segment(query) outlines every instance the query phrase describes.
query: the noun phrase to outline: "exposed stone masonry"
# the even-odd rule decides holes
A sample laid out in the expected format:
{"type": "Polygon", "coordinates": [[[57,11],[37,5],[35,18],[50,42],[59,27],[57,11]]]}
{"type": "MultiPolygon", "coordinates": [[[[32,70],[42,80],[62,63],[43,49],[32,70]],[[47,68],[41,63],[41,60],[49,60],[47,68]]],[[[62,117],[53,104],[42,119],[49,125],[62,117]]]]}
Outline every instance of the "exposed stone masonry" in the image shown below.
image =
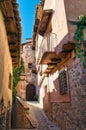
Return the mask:
{"type": "Polygon", "coordinates": [[[14,115],[12,122],[13,120],[13,123],[12,128],[17,129],[30,129],[34,128],[31,123],[28,119],[26,115],[29,115],[29,106],[28,106],[24,103],[25,102],[19,99],[16,99],[15,104],[15,108],[13,112],[13,113],[15,116],[14,115]]]}
{"type": "Polygon", "coordinates": [[[70,89],[71,102],[69,103],[52,103],[52,113],[54,122],[58,123],[59,126],[61,126],[61,130],[85,130],[86,126],[86,99],[85,101],[86,93],[86,70],[84,70],[81,64],[82,63],[79,63],[75,65],[70,69],[68,71],[69,75],[70,89]]]}
{"type": "Polygon", "coordinates": [[[28,39],[30,40],[27,40],[25,44],[22,44],[23,49],[23,53],[21,55],[22,59],[23,57],[25,71],[26,77],[26,79],[27,83],[31,83],[35,85],[36,87],[37,84],[36,73],[33,73],[33,70],[36,71],[36,63],[35,65],[36,60],[35,56],[35,52],[32,48],[32,39],[28,39]],[[31,64],[32,65],[30,69],[29,64],[31,64]]]}
{"type": "Polygon", "coordinates": [[[35,95],[33,95],[33,91],[32,94],[34,97],[37,93],[37,79],[36,64],[35,51],[33,50],[32,39],[30,38],[28,38],[25,43],[22,44],[21,58],[23,59],[25,72],[21,74],[20,79],[20,80],[17,85],[16,89],[17,91],[17,95],[21,97],[26,100],[27,100],[26,98],[28,94],[26,94],[27,92],[26,93],[27,86],[31,84],[32,85],[34,85],[35,93],[35,95]]]}

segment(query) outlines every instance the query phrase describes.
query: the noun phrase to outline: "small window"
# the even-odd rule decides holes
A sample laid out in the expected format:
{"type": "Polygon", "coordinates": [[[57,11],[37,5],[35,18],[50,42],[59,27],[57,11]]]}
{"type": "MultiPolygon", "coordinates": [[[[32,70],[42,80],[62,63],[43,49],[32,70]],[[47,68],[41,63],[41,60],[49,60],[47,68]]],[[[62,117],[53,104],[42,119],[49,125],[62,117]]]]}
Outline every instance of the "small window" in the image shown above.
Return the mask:
{"type": "Polygon", "coordinates": [[[29,63],[28,66],[28,68],[32,68],[32,63],[29,63]]]}
{"type": "Polygon", "coordinates": [[[66,75],[66,71],[64,70],[60,72],[59,77],[59,81],[60,89],[60,93],[61,95],[66,94],[67,94],[67,86],[66,75]]]}
{"type": "Polygon", "coordinates": [[[35,50],[35,46],[32,46],[32,50],[35,50]]]}
{"type": "Polygon", "coordinates": [[[12,77],[10,72],[9,75],[9,81],[8,88],[11,89],[12,81],[12,77]]]}

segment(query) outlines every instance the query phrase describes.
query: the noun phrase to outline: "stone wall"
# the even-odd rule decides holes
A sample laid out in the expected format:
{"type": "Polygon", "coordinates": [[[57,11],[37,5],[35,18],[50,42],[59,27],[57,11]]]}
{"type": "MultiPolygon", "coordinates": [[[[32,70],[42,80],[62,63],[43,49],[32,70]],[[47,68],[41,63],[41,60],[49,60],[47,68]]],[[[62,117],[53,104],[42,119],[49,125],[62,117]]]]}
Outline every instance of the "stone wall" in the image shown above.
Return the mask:
{"type": "Polygon", "coordinates": [[[86,110],[86,102],[85,104],[86,100],[85,101],[86,93],[86,70],[82,67],[81,63],[78,63],[76,64],[70,68],[68,69],[69,81],[70,89],[70,93],[71,101],[68,103],[52,103],[52,113],[53,121],[58,124],[61,128],[61,130],[85,130],[86,126],[85,118],[86,110]]]}
{"type": "MultiPolygon", "coordinates": [[[[86,0],[82,0],[84,1],[80,0],[76,1],[78,0],[64,0],[65,9],[66,13],[67,20],[74,21],[78,21],[78,16],[82,15],[86,15],[86,6],[85,3],[86,5],[86,0]]],[[[68,32],[69,40],[72,41],[73,39],[74,34],[76,27],[75,25],[69,24],[68,25],[68,32]]]]}
{"type": "Polygon", "coordinates": [[[12,128],[15,129],[30,129],[34,128],[31,124],[31,123],[26,116],[27,113],[29,116],[29,107],[25,105],[27,104],[24,103],[24,101],[16,99],[15,102],[14,107],[16,107],[12,109],[14,109],[13,113],[12,124],[12,128]]]}
{"type": "Polygon", "coordinates": [[[22,44],[23,46],[22,45],[23,49],[23,54],[22,52],[21,56],[24,62],[25,73],[27,82],[30,83],[35,84],[33,85],[37,86],[37,80],[36,73],[31,72],[34,70],[36,70],[36,65],[35,61],[36,63],[35,52],[32,48],[32,40],[27,40],[25,44],[22,44]],[[29,65],[29,64],[31,64],[30,68],[29,65]]]}
{"type": "Polygon", "coordinates": [[[30,38],[31,39],[27,39],[27,41],[23,44],[22,45],[22,49],[21,58],[23,59],[25,72],[23,76],[21,73],[20,80],[17,85],[16,89],[17,91],[17,95],[21,97],[25,100],[26,100],[26,89],[29,84],[31,84],[35,86],[35,89],[36,91],[34,96],[38,94],[37,82],[37,78],[36,65],[35,50],[33,50],[32,45],[32,39],[30,38]]]}

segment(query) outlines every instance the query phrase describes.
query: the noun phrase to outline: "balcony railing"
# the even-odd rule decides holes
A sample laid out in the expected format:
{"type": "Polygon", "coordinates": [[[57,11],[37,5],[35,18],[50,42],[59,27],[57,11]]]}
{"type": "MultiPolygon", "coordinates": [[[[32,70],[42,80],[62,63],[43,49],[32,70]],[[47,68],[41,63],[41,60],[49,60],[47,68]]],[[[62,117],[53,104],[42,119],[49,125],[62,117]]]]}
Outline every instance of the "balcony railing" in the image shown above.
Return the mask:
{"type": "Polygon", "coordinates": [[[43,58],[45,54],[50,54],[55,53],[55,48],[54,48],[56,44],[56,39],[57,37],[55,33],[47,33],[49,34],[45,34],[39,49],[39,53],[40,59],[41,61],[42,59],[43,58]]]}

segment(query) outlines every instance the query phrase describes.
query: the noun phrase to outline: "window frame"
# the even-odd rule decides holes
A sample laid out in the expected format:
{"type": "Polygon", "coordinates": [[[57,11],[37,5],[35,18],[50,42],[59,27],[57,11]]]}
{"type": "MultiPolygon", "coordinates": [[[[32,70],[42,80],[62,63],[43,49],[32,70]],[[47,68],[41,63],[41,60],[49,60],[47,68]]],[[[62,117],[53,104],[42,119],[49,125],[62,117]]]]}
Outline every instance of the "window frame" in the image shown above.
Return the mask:
{"type": "Polygon", "coordinates": [[[59,77],[58,78],[59,82],[60,94],[61,95],[67,94],[67,74],[65,69],[62,69],[59,73],[59,77]]]}

